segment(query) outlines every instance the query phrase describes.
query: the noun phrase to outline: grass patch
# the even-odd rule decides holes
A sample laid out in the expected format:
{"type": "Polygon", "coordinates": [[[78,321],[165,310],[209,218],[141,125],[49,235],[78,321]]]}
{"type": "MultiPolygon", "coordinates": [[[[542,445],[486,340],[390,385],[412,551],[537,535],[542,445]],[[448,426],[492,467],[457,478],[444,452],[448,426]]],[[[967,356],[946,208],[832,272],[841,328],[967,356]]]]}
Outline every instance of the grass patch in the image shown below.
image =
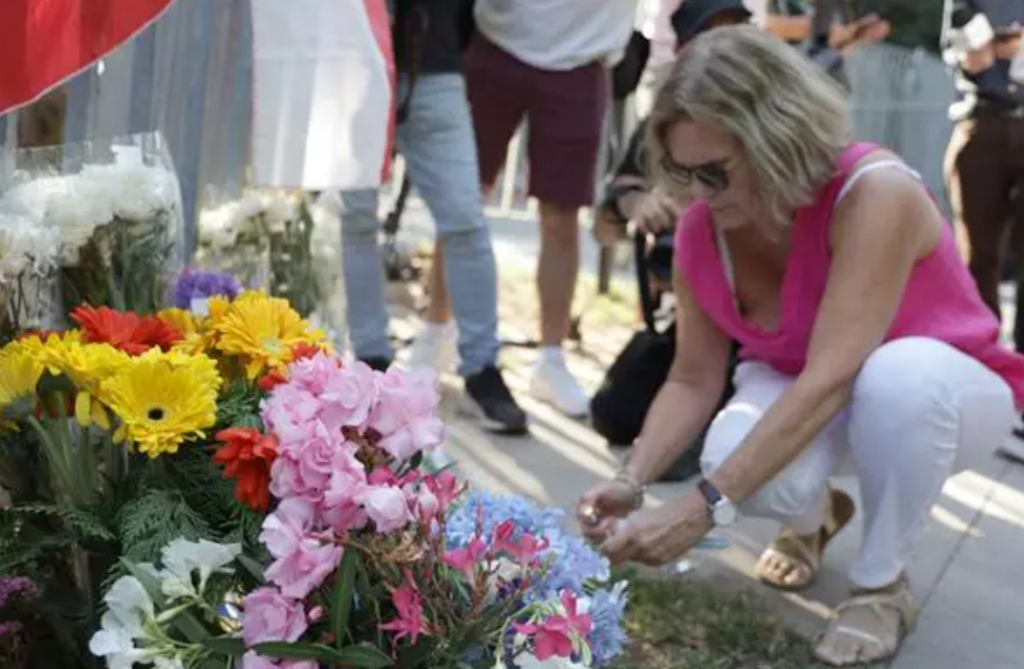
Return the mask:
{"type": "Polygon", "coordinates": [[[631,581],[626,626],[631,642],[625,654],[613,665],[613,669],[820,669],[826,666],[812,660],[809,642],[786,626],[779,617],[771,613],[750,593],[725,591],[710,585],[660,576],[630,569],[623,575],[631,581]]]}

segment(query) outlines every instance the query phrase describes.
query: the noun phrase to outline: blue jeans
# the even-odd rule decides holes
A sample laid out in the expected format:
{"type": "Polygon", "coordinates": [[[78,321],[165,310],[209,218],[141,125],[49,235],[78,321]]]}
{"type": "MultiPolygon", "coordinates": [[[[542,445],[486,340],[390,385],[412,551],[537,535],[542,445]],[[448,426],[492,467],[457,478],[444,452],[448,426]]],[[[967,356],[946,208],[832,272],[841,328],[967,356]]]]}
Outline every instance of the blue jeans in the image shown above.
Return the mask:
{"type": "MultiPolygon", "coordinates": [[[[484,215],[473,126],[466,98],[463,78],[457,74],[421,74],[414,87],[408,119],[397,127],[396,146],[404,158],[411,182],[430,209],[444,253],[446,282],[459,332],[460,375],[470,376],[495,363],[499,345],[497,337],[497,297],[495,259],[484,215]]],[[[385,305],[382,254],[379,246],[378,193],[376,189],[342,192],[342,257],[350,335],[357,358],[393,358],[393,350],[387,335],[388,316],[385,305]]],[[[399,100],[403,99],[408,83],[403,76],[399,82],[399,100]]]]}

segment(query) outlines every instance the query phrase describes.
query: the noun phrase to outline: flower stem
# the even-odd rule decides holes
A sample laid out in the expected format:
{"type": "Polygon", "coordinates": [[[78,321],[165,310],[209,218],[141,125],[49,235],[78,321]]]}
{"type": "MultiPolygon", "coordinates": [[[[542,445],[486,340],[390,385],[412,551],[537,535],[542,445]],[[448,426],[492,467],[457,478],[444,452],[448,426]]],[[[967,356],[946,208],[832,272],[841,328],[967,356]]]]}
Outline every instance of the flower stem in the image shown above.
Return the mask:
{"type": "Polygon", "coordinates": [[[54,436],[35,416],[29,415],[27,419],[28,424],[36,431],[51,466],[51,473],[57,481],[50,484],[57,483],[55,492],[57,497],[66,497],[70,495],[71,482],[66,460],[62,452],[61,446],[55,441],[54,436]]]}

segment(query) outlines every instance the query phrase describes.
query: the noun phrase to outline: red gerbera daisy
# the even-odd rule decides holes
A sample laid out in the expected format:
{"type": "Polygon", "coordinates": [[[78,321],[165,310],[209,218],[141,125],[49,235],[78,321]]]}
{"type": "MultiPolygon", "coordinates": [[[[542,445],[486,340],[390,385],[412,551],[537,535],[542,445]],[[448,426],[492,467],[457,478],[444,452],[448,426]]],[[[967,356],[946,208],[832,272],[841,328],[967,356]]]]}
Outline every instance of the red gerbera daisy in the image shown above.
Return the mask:
{"type": "Polygon", "coordinates": [[[172,326],[154,316],[140,317],[133,312],[119,312],[106,307],[97,308],[85,305],[78,307],[71,313],[71,317],[84,330],[84,341],[91,343],[107,343],[133,356],[138,356],[155,347],[166,351],[183,338],[180,332],[172,326]]]}
{"type": "Polygon", "coordinates": [[[224,465],[223,477],[236,480],[235,496],[238,501],[255,510],[266,511],[269,505],[270,468],[278,453],[278,439],[272,435],[264,435],[254,428],[228,428],[217,433],[215,438],[225,444],[215,452],[214,458],[218,463],[224,465]]]}

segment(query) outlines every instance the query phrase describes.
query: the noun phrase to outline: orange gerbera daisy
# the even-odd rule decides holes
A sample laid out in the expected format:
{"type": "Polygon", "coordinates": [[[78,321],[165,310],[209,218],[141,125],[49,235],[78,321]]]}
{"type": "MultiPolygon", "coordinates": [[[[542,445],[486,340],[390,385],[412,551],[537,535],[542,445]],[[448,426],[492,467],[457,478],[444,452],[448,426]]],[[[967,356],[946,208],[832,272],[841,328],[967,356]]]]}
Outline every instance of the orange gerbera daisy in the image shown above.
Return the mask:
{"type": "Polygon", "coordinates": [[[106,307],[97,308],[86,305],[76,308],[71,314],[72,319],[81,326],[87,343],[107,343],[133,356],[138,356],[153,348],[157,347],[166,352],[177,342],[183,339],[182,334],[171,325],[153,316],[141,317],[133,312],[119,312],[106,307]]]}
{"type": "Polygon", "coordinates": [[[229,428],[216,433],[216,439],[224,443],[215,453],[214,458],[218,463],[225,466],[223,473],[224,478],[235,478],[235,496],[238,501],[257,511],[266,511],[269,505],[270,468],[278,453],[278,442],[275,436],[262,434],[254,428],[229,428]]]}

